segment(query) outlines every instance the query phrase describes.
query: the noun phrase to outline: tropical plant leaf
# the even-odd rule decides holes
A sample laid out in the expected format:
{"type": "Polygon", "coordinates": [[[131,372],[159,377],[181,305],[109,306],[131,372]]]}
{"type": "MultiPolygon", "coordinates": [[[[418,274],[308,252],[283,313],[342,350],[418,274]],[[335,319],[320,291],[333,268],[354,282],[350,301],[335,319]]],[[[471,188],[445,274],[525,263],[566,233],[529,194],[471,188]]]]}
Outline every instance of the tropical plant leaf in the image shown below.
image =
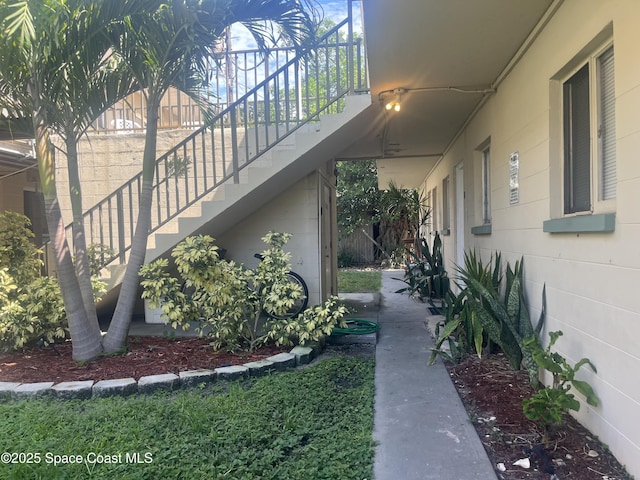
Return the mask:
{"type": "Polygon", "coordinates": [[[483,341],[484,337],[483,334],[484,330],[482,326],[477,319],[475,314],[471,311],[471,320],[470,322],[475,349],[478,356],[480,359],[482,356],[483,341]]]}
{"type": "Polygon", "coordinates": [[[593,363],[588,359],[587,358],[583,358],[578,362],[576,363],[573,370],[576,372],[584,365],[589,365],[593,372],[597,373],[597,370],[593,363]]]}
{"type": "Polygon", "coordinates": [[[489,308],[491,313],[495,316],[498,321],[507,326],[520,346],[522,342],[522,338],[519,332],[515,327],[510,319],[504,306],[491,293],[485,286],[481,284],[475,279],[469,277],[467,286],[475,291],[473,292],[485,302],[489,308]]]}
{"type": "Polygon", "coordinates": [[[585,381],[577,380],[573,380],[571,383],[574,388],[580,393],[585,396],[587,403],[592,406],[598,406],[599,400],[590,384],[585,381]]]}
{"type": "Polygon", "coordinates": [[[492,277],[492,281],[493,287],[497,289],[500,284],[502,279],[501,270],[501,253],[497,252],[492,258],[493,262],[492,277]]]}
{"type": "Polygon", "coordinates": [[[540,383],[539,378],[539,369],[538,365],[534,359],[530,350],[524,349],[522,352],[522,360],[528,372],[531,386],[535,388],[540,383]]]}
{"type": "Polygon", "coordinates": [[[470,307],[471,313],[471,318],[478,322],[478,323],[491,340],[499,345],[502,345],[501,334],[501,328],[500,326],[489,312],[487,312],[481,304],[476,303],[476,304],[470,307]]]}
{"type": "Polygon", "coordinates": [[[443,329],[440,333],[435,343],[438,349],[446,339],[453,334],[460,324],[460,318],[458,317],[446,323],[443,329]]]}
{"type": "Polygon", "coordinates": [[[520,279],[516,277],[514,277],[506,299],[506,313],[509,319],[509,321],[521,334],[519,317],[520,317],[520,279]]]}
{"type": "Polygon", "coordinates": [[[542,292],[542,303],[540,315],[537,323],[534,329],[534,333],[537,338],[539,337],[543,326],[544,320],[546,316],[546,284],[544,284],[542,292]]]}

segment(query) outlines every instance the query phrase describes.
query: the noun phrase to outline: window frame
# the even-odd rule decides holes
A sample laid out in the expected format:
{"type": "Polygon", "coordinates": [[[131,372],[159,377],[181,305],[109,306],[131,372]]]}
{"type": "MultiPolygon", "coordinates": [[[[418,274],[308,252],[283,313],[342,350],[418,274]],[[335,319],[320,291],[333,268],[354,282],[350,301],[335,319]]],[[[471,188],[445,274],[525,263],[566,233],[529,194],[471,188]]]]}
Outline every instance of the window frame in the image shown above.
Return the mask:
{"type": "Polygon", "coordinates": [[[491,171],[491,147],[489,143],[480,150],[481,158],[481,173],[482,193],[481,191],[482,199],[482,225],[491,225],[491,177],[490,179],[491,171]]]}
{"type": "Polygon", "coordinates": [[[442,204],[442,229],[441,233],[444,235],[450,235],[451,223],[450,200],[450,177],[448,174],[442,181],[442,197],[443,195],[442,204]]]}
{"type": "MultiPolygon", "coordinates": [[[[562,178],[560,185],[561,191],[559,198],[559,217],[568,217],[611,212],[615,212],[616,206],[615,196],[605,201],[602,197],[604,172],[603,155],[600,136],[602,117],[602,100],[600,60],[609,50],[613,49],[614,72],[612,78],[615,98],[615,52],[613,38],[600,43],[570,69],[558,78],[559,82],[560,137],[561,159],[560,171],[562,178]],[[565,109],[566,101],[565,86],[584,66],[588,66],[588,84],[589,134],[589,203],[589,207],[585,209],[571,208],[567,205],[568,199],[567,159],[566,154],[566,128],[565,109]]],[[[614,127],[616,118],[615,111],[613,115],[614,127]]],[[[613,166],[617,166],[617,158],[613,166]]]]}
{"type": "Polygon", "coordinates": [[[430,233],[433,235],[438,232],[439,222],[439,204],[437,196],[438,190],[436,186],[434,186],[431,191],[432,223],[432,229],[430,233]]]}
{"type": "Polygon", "coordinates": [[[425,193],[425,206],[426,204],[428,214],[427,217],[423,217],[421,220],[420,231],[420,236],[424,238],[430,235],[434,218],[433,215],[431,189],[425,193]]]}

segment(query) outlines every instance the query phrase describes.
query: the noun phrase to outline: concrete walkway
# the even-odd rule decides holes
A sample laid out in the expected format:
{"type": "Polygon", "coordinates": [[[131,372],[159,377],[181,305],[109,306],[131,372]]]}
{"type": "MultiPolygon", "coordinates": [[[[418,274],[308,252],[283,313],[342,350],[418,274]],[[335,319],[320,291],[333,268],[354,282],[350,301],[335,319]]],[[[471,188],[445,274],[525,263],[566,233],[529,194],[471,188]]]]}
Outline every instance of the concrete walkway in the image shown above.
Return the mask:
{"type": "Polygon", "coordinates": [[[477,434],[471,423],[443,364],[440,360],[433,366],[428,366],[427,362],[433,342],[425,323],[428,312],[426,305],[412,300],[406,295],[393,293],[404,286],[403,282],[393,279],[403,277],[403,270],[383,272],[380,307],[377,318],[381,325],[376,351],[374,439],[378,442],[375,455],[374,474],[375,480],[448,480],[497,479],[496,475],[477,434]]]}
{"type": "MultiPolygon", "coordinates": [[[[381,326],[376,349],[374,439],[377,443],[374,465],[374,480],[496,480],[496,475],[473,426],[470,422],[446,369],[440,360],[433,366],[426,365],[434,342],[426,327],[428,312],[426,304],[416,302],[404,294],[394,293],[405,285],[399,279],[405,273],[401,270],[387,270],[382,272],[382,286],[380,294],[355,294],[341,295],[355,312],[353,317],[379,321],[381,326]]],[[[162,335],[173,329],[164,325],[149,325],[139,319],[132,324],[130,335],[162,335]]],[[[376,343],[375,335],[346,338],[346,342],[376,343]]],[[[194,332],[173,331],[176,336],[194,335],[194,332]]]]}

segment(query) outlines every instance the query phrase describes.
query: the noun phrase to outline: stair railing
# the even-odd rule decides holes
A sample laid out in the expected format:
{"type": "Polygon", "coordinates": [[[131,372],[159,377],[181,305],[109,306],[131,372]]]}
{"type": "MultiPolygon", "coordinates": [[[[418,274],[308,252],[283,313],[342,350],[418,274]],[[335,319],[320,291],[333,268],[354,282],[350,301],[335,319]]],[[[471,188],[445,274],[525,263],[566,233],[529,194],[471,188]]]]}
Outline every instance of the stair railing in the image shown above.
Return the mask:
{"type": "MultiPolygon", "coordinates": [[[[349,16],[320,38],[313,47],[292,58],[254,87],[208,121],[205,126],[197,130],[157,159],[155,168],[154,205],[150,232],[154,232],[206,196],[214,196],[216,188],[228,182],[239,183],[241,171],[304,124],[318,121],[320,115],[338,113],[344,109],[346,94],[366,91],[366,65],[361,38],[354,38],[351,11],[349,7],[349,16]]],[[[90,209],[84,215],[87,243],[100,244],[116,253],[102,257],[103,265],[113,262],[126,263],[137,218],[138,204],[142,186],[142,174],[139,173],[90,209]]]]}

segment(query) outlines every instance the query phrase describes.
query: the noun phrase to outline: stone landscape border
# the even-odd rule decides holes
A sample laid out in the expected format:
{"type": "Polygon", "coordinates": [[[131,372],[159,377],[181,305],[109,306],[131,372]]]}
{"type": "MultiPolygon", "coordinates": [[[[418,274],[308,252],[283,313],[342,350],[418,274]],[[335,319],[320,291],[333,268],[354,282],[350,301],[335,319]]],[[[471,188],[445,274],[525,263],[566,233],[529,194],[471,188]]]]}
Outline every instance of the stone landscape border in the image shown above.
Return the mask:
{"type": "Polygon", "coordinates": [[[84,381],[27,383],[7,382],[0,382],[0,400],[18,400],[51,397],[65,400],[99,398],[152,393],[159,390],[173,391],[183,387],[187,388],[203,384],[211,384],[217,381],[262,376],[275,371],[282,371],[309,363],[323,351],[324,342],[308,346],[296,346],[288,353],[284,352],[261,360],[240,365],[198,370],[182,371],[177,375],[170,373],[139,377],[138,382],[133,378],[127,378],[96,381],[90,380],[84,381]]]}

